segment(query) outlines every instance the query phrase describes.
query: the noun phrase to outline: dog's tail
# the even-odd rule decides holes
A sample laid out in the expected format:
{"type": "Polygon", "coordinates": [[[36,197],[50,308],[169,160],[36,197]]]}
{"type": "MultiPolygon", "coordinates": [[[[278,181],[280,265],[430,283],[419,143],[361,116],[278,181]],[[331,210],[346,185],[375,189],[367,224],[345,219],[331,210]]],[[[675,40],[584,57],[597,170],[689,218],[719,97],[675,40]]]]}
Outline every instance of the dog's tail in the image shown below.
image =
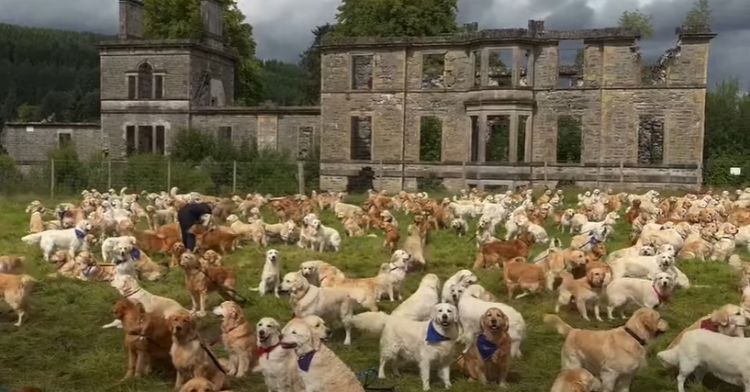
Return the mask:
{"type": "Polygon", "coordinates": [[[384,312],[371,312],[360,313],[352,316],[350,323],[356,329],[375,335],[380,335],[386,323],[391,316],[384,312]]]}
{"type": "Polygon", "coordinates": [[[571,326],[566,323],[559,317],[556,315],[548,314],[543,317],[544,323],[550,325],[554,326],[559,334],[563,336],[567,336],[573,329],[571,326]]]}
{"type": "Polygon", "coordinates": [[[678,347],[674,347],[667,350],[662,351],[657,354],[657,358],[661,361],[664,366],[669,367],[675,367],[679,365],[678,347]]]}
{"type": "Polygon", "coordinates": [[[40,243],[42,237],[42,233],[33,233],[35,234],[30,234],[23,237],[21,239],[23,242],[29,245],[36,245],[40,243]]]}

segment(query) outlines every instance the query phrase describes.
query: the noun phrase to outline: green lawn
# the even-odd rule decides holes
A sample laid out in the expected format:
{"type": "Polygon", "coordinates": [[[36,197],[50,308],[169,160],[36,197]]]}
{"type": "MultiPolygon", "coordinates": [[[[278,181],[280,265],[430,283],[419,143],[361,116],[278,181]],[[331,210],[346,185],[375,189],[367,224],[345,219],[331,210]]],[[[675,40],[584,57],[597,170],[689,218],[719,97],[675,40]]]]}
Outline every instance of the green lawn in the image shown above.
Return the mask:
{"type": "MultiPolygon", "coordinates": [[[[30,274],[41,280],[31,295],[29,312],[24,327],[14,328],[15,316],[5,303],[0,303],[0,387],[36,386],[46,391],[170,391],[174,380],[159,374],[140,380],[119,382],[125,372],[126,356],[122,346],[122,330],[101,330],[100,326],[112,320],[111,307],[119,296],[109,285],[45,278],[53,269],[42,261],[40,250],[23,245],[19,238],[26,232],[28,220],[23,211],[30,198],[0,199],[0,254],[27,254],[30,274]]],[[[663,312],[672,329],[650,348],[649,367],[638,374],[631,390],[639,392],[676,390],[673,372],[665,370],[655,358],[655,352],[664,348],[677,333],[697,318],[726,303],[738,303],[740,299],[735,277],[727,264],[682,263],[681,267],[695,285],[705,286],[679,292],[663,312]]],[[[511,364],[511,391],[548,391],[559,369],[559,353],[563,338],[542,323],[542,316],[554,310],[554,294],[538,295],[508,302],[523,314],[528,328],[528,336],[522,347],[525,357],[511,364]]],[[[281,251],[283,272],[294,271],[302,261],[321,258],[334,264],[353,277],[373,276],[381,263],[388,260],[388,255],[381,247],[382,238],[345,238],[342,253],[322,255],[295,247],[272,245],[281,251]]],[[[238,271],[238,289],[251,301],[245,307],[247,317],[254,323],[261,317],[271,316],[285,323],[292,315],[286,300],[268,296],[261,298],[247,289],[257,285],[264,258],[262,249],[247,247],[223,259],[238,271]]],[[[473,243],[445,231],[436,233],[428,247],[428,270],[445,279],[461,268],[471,268],[476,250],[473,243]]],[[[378,367],[378,338],[354,335],[352,347],[342,346],[343,331],[337,330],[330,346],[354,371],[378,367]]],[[[189,305],[189,298],[183,284],[182,270],[174,270],[162,281],[143,284],[150,292],[175,298],[184,305],[189,305]]],[[[415,366],[409,366],[399,379],[391,378],[377,385],[397,385],[400,391],[421,391],[421,386],[415,366]]],[[[505,294],[498,269],[479,273],[481,284],[505,300],[505,294]]],[[[573,326],[596,329],[612,328],[617,323],[583,322],[578,314],[567,310],[560,315],[573,326]]],[[[201,334],[210,342],[219,337],[219,321],[216,317],[208,316],[200,321],[201,334]]],[[[262,377],[254,375],[232,385],[238,391],[264,391],[262,377]]],[[[459,372],[453,372],[453,392],[484,390],[480,385],[468,382],[459,372]]],[[[691,391],[740,391],[707,377],[707,388],[692,387],[691,391]]],[[[621,226],[609,250],[624,247],[628,229],[621,226]]],[[[408,293],[414,291],[422,275],[409,276],[407,284],[408,293]]],[[[341,228],[327,211],[322,217],[325,223],[341,228]]],[[[208,304],[213,308],[222,300],[213,293],[208,304]]],[[[433,388],[442,390],[442,385],[433,376],[433,388]]],[[[396,305],[385,302],[382,307],[389,311],[396,305]]],[[[404,231],[407,218],[400,216],[404,231]]],[[[536,253],[544,247],[537,246],[536,253]]]]}

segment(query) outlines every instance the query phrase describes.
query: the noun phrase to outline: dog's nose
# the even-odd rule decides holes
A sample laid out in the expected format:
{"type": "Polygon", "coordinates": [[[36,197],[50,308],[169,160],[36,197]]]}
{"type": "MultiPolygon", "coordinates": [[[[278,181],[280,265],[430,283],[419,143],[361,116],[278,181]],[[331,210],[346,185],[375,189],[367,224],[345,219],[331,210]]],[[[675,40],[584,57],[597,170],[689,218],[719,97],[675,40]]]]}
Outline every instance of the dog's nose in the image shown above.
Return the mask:
{"type": "Polygon", "coordinates": [[[258,334],[259,334],[260,337],[264,337],[265,336],[265,332],[262,330],[260,330],[258,334]]]}
{"type": "Polygon", "coordinates": [[[443,314],[442,317],[443,320],[447,320],[448,318],[449,317],[445,314],[443,314]]]}

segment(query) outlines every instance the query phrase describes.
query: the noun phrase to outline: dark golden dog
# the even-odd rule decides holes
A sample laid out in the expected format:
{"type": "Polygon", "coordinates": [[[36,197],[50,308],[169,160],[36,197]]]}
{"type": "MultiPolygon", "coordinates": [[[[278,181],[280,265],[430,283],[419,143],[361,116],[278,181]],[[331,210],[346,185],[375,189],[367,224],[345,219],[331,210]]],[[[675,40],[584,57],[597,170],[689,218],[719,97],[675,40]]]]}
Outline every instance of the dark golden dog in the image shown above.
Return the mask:
{"type": "Polygon", "coordinates": [[[505,386],[510,363],[510,338],[508,334],[509,322],[508,318],[499,308],[489,308],[480,319],[482,333],[468,351],[458,360],[457,364],[467,376],[485,385],[490,381],[499,383],[501,387],[505,386]]]}

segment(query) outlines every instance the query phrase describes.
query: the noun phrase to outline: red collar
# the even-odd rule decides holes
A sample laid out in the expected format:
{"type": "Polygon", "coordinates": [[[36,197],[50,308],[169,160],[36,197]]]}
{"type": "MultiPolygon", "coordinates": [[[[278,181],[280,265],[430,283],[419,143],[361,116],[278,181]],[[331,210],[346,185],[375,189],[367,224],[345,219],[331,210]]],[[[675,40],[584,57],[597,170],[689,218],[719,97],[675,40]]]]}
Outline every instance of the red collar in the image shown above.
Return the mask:
{"type": "Polygon", "coordinates": [[[281,344],[279,343],[269,347],[265,347],[259,346],[256,351],[257,354],[260,359],[265,353],[267,359],[268,359],[271,352],[281,344]]]}
{"type": "Polygon", "coordinates": [[[668,303],[670,298],[670,296],[669,295],[665,295],[660,292],[655,285],[652,285],[652,287],[658,298],[659,302],[659,304],[668,303]]]}
{"type": "Polygon", "coordinates": [[[720,327],[719,323],[713,321],[709,318],[702,320],[700,324],[700,329],[703,329],[714,332],[719,332],[719,327],[720,327]]]}

